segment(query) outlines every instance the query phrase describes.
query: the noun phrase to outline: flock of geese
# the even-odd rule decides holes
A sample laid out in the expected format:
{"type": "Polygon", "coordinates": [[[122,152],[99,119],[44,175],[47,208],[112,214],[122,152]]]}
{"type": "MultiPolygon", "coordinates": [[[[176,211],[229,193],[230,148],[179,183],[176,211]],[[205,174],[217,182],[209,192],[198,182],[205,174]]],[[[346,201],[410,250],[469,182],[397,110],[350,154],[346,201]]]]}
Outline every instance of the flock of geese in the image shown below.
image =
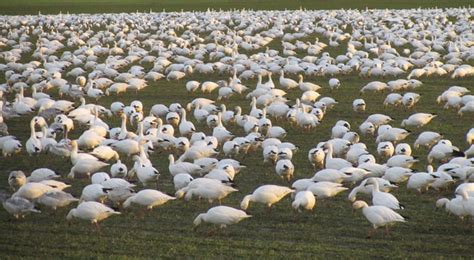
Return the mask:
{"type": "MultiPolygon", "coordinates": [[[[291,194],[293,210],[313,210],[317,200],[329,199],[351,188],[348,197],[354,209],[360,209],[372,226],[369,237],[379,228],[405,221],[402,205],[390,191],[406,182],[407,188],[418,191],[454,189],[454,199],[444,198],[437,201],[436,205],[461,218],[474,217],[474,165],[474,127],[466,133],[467,150],[463,151],[440,133],[428,130],[430,122],[438,119],[435,113],[414,113],[396,126],[389,114],[372,114],[354,129],[348,121],[340,120],[333,126],[329,137],[307,152],[308,166],[295,165],[292,160],[299,147],[286,140],[288,126],[310,134],[324,121],[326,113],[339,104],[334,98],[318,93],[322,86],[303,80],[305,76],[327,77],[331,91],[345,91],[337,76],[351,75],[374,79],[360,89],[361,96],[353,100],[354,114],[367,110],[363,96],[374,92],[388,93],[382,106],[414,108],[422,97],[415,91],[423,86],[423,78],[434,76],[455,79],[474,76],[474,35],[469,8],[448,9],[293,11],[254,11],[57,15],[1,16],[0,69],[5,79],[0,86],[0,149],[5,160],[13,160],[19,152],[34,156],[42,153],[66,158],[71,167],[66,177],[48,168],[39,168],[28,174],[19,169],[9,173],[8,182],[14,194],[1,196],[5,210],[18,219],[31,212],[39,213],[38,206],[54,209],[76,205],[65,218],[87,220],[99,227],[99,222],[132,207],[150,210],[178,199],[190,200],[196,198],[225,205],[225,196],[238,191],[235,187],[242,169],[252,170],[252,165],[242,165],[238,159],[248,155],[260,157],[264,164],[291,185],[262,184],[250,194],[243,196],[239,209],[221,205],[211,208],[194,219],[194,227],[206,222],[224,227],[251,217],[246,212],[252,204],[260,203],[269,208],[291,194]],[[175,80],[182,80],[182,87],[192,94],[211,93],[216,99],[197,97],[190,103],[155,104],[146,108],[139,99],[127,104],[120,101],[130,93],[136,93],[152,84],[160,86],[175,80]],[[30,137],[20,141],[8,128],[8,121],[17,116],[29,120],[30,137]],[[154,188],[163,172],[172,176],[176,194],[169,195],[154,188]],[[421,149],[428,149],[427,171],[415,172],[412,167],[420,160],[412,155],[421,149]],[[65,191],[78,178],[90,178],[78,199],[65,191]],[[231,96],[243,96],[251,103],[248,107],[229,109],[225,105],[231,96]],[[314,175],[294,181],[295,169],[309,166],[315,169],[314,175]],[[168,155],[169,165],[153,165],[150,159],[158,151],[168,155]],[[375,136],[376,151],[370,152],[360,136],[375,136]],[[194,74],[223,79],[216,82],[192,80],[194,74]],[[107,107],[100,105],[101,97],[115,96],[117,100],[107,107]],[[372,197],[371,203],[356,199],[361,193],[372,197]],[[417,138],[413,144],[404,142],[407,136],[415,134],[417,138]],[[119,118],[121,125],[111,125],[107,118],[119,118]],[[230,130],[236,127],[241,128],[246,135],[237,135],[230,130]],[[333,48],[341,49],[341,54],[332,57],[329,51],[333,48]],[[288,92],[298,93],[296,100],[286,97],[288,92]],[[67,134],[74,130],[78,137],[70,140],[67,134]],[[251,79],[257,79],[257,86],[246,84],[251,79]],[[282,50],[277,50],[274,43],[281,43],[282,50]],[[385,76],[397,79],[385,81],[385,76]]],[[[449,86],[434,100],[441,109],[455,109],[467,126],[473,124],[474,98],[467,87],[449,86]]]]}

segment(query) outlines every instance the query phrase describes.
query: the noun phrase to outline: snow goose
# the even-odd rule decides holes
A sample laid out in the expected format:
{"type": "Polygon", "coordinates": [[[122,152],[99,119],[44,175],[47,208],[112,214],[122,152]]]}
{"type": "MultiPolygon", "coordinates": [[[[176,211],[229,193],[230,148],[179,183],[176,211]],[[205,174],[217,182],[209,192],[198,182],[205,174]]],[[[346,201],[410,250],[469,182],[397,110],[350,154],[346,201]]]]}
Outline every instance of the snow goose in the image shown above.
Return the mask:
{"type": "Polygon", "coordinates": [[[366,91],[370,91],[381,92],[387,89],[388,88],[387,84],[379,81],[374,81],[367,84],[363,87],[361,88],[360,93],[362,94],[366,92],[366,91]]]}
{"type": "Polygon", "coordinates": [[[282,69],[280,72],[280,76],[279,81],[280,84],[283,89],[288,90],[295,88],[299,86],[299,84],[295,81],[293,79],[287,78],[284,77],[284,73],[282,69]]]}
{"type": "Polygon", "coordinates": [[[35,126],[39,120],[38,117],[34,117],[30,122],[30,137],[27,141],[26,144],[26,148],[27,152],[30,156],[38,154],[42,151],[42,145],[41,140],[37,138],[35,130],[35,126]]]}
{"type": "Polygon", "coordinates": [[[291,160],[285,159],[281,160],[280,160],[276,163],[275,168],[276,173],[283,179],[285,179],[288,181],[290,181],[293,176],[294,172],[294,166],[291,160]]]}
{"type": "Polygon", "coordinates": [[[124,178],[127,173],[127,166],[120,161],[122,160],[117,160],[116,163],[111,166],[110,173],[113,178],[124,178]]]}
{"type": "Polygon", "coordinates": [[[470,196],[469,195],[466,189],[457,189],[455,193],[460,196],[462,197],[462,205],[466,215],[469,215],[471,218],[474,217],[474,198],[470,196]]]}
{"type": "Polygon", "coordinates": [[[77,218],[89,221],[94,224],[98,231],[100,230],[99,222],[113,215],[117,215],[122,214],[100,203],[93,201],[88,201],[82,203],[78,205],[78,207],[70,210],[66,218],[70,222],[73,218],[77,218]]]}
{"type": "Polygon", "coordinates": [[[436,208],[446,207],[445,208],[445,209],[449,214],[453,214],[460,218],[462,220],[461,221],[468,215],[466,211],[463,206],[463,197],[458,195],[456,197],[450,200],[446,198],[442,198],[437,200],[436,203],[436,208]]]}
{"type": "Polygon", "coordinates": [[[299,89],[304,92],[309,90],[314,91],[318,91],[321,87],[319,85],[309,82],[304,82],[303,75],[301,74],[299,75],[298,76],[299,80],[298,85],[299,89]]]}
{"type": "Polygon", "coordinates": [[[464,153],[460,151],[457,147],[452,145],[452,143],[448,140],[443,139],[443,140],[438,141],[438,143],[432,147],[427,157],[428,161],[429,165],[430,164],[434,161],[441,161],[441,162],[449,160],[449,158],[453,157],[464,156],[464,153]]]}
{"type": "Polygon", "coordinates": [[[436,132],[429,131],[425,131],[425,132],[420,133],[414,143],[414,148],[417,149],[421,146],[425,147],[426,148],[430,148],[440,140],[441,140],[443,136],[440,134],[436,132]]]}
{"type": "Polygon", "coordinates": [[[82,159],[77,161],[71,169],[68,175],[68,178],[74,178],[78,175],[81,176],[85,176],[89,177],[92,174],[109,165],[108,163],[100,162],[102,161],[87,159],[82,159]]]}
{"type": "Polygon", "coordinates": [[[46,206],[54,210],[58,208],[67,206],[73,202],[79,201],[79,199],[75,198],[70,194],[63,191],[51,191],[44,193],[37,201],[38,203],[46,206]]]}
{"type": "Polygon", "coordinates": [[[385,227],[385,231],[388,236],[389,232],[389,226],[397,222],[406,222],[402,216],[391,209],[387,207],[378,205],[373,206],[369,206],[365,201],[355,201],[353,204],[353,209],[358,209],[362,208],[363,214],[366,218],[373,226],[373,230],[370,230],[367,237],[369,238],[376,232],[377,228],[381,227],[385,227]]]}
{"type": "Polygon", "coordinates": [[[140,183],[144,186],[152,182],[156,182],[158,179],[160,175],[158,170],[151,165],[150,164],[146,164],[140,161],[140,165],[136,168],[136,174],[140,183]]]}
{"type": "Polygon", "coordinates": [[[181,198],[184,196],[186,201],[190,201],[194,195],[200,198],[207,199],[211,203],[215,200],[219,200],[219,203],[227,196],[231,193],[239,190],[224,184],[218,180],[207,178],[196,178],[190,182],[187,186],[179,190],[175,194],[176,198],[181,198]]]}
{"type": "Polygon", "coordinates": [[[80,202],[87,201],[96,201],[103,202],[107,197],[107,192],[111,189],[105,189],[103,185],[99,184],[89,184],[82,189],[81,197],[80,198],[80,202]]]}
{"type": "Polygon", "coordinates": [[[399,143],[395,148],[395,154],[404,155],[410,156],[412,154],[412,150],[410,145],[406,143],[399,143]]]}
{"type": "Polygon", "coordinates": [[[245,219],[253,216],[249,215],[244,211],[236,209],[226,206],[217,206],[212,208],[211,208],[205,213],[200,214],[194,219],[193,224],[194,225],[193,229],[196,230],[199,225],[203,222],[219,225],[220,228],[224,228],[228,225],[236,224],[245,219]]]}
{"type": "Polygon", "coordinates": [[[397,184],[406,181],[412,174],[413,176],[413,172],[412,170],[408,168],[398,167],[391,167],[386,170],[384,176],[383,174],[383,178],[392,183],[396,183],[397,184]]]}
{"type": "Polygon", "coordinates": [[[369,178],[366,183],[365,186],[372,185],[372,203],[376,206],[384,206],[393,209],[402,209],[404,208],[399,202],[397,198],[391,194],[387,192],[380,191],[379,187],[379,183],[376,179],[372,178],[369,178]]]}
{"type": "Polygon", "coordinates": [[[27,181],[26,176],[23,171],[11,171],[8,178],[8,182],[13,191],[17,190],[19,188],[24,185],[27,181]]]}
{"type": "Polygon", "coordinates": [[[474,144],[474,128],[471,128],[466,134],[466,142],[470,145],[474,144]]]}
{"type": "Polygon", "coordinates": [[[325,155],[324,150],[320,148],[314,148],[308,151],[308,158],[309,162],[313,165],[313,169],[321,169],[324,167],[325,155]]]}
{"type": "Polygon", "coordinates": [[[27,178],[27,182],[40,182],[44,180],[48,180],[61,177],[58,175],[53,171],[47,168],[37,168],[39,169],[35,169],[27,178]]]}
{"type": "Polygon", "coordinates": [[[418,113],[411,115],[408,119],[404,119],[401,124],[402,127],[406,127],[405,126],[409,127],[413,127],[420,128],[427,124],[434,118],[438,115],[435,114],[423,113],[418,113]]]}
{"type": "Polygon", "coordinates": [[[301,208],[302,208],[309,211],[313,210],[316,204],[316,200],[313,193],[310,191],[299,191],[296,195],[293,202],[292,203],[292,208],[301,212],[301,208]]]}
{"type": "Polygon", "coordinates": [[[15,197],[7,198],[5,194],[1,194],[0,197],[0,202],[1,200],[3,206],[7,212],[14,216],[16,219],[23,218],[28,214],[32,212],[35,213],[41,213],[40,211],[35,209],[34,207],[34,203],[22,197],[15,197]]]}
{"type": "Polygon", "coordinates": [[[411,168],[413,165],[414,164],[419,161],[419,160],[414,157],[406,155],[395,155],[388,159],[387,164],[388,167],[397,167],[411,168]]]}
{"type": "Polygon", "coordinates": [[[201,172],[202,168],[198,165],[192,164],[194,163],[185,162],[181,162],[175,161],[174,157],[171,153],[168,157],[169,162],[169,166],[168,168],[171,175],[175,176],[176,174],[183,173],[188,173],[192,175],[198,174],[201,172]]]}
{"type": "Polygon", "coordinates": [[[324,169],[315,173],[313,177],[312,176],[312,180],[317,182],[321,182],[326,181],[324,182],[342,183],[347,176],[343,172],[336,169],[324,169]]]}
{"type": "Polygon", "coordinates": [[[187,91],[190,92],[194,92],[199,88],[200,84],[198,81],[188,81],[185,86],[187,91]]]}
{"type": "Polygon", "coordinates": [[[274,185],[264,185],[259,187],[251,194],[244,197],[240,205],[241,209],[246,210],[249,206],[250,202],[256,202],[264,204],[270,209],[272,205],[276,203],[286,196],[295,191],[287,187],[274,185]]]}
{"type": "Polygon", "coordinates": [[[185,187],[194,179],[190,174],[186,173],[180,173],[175,175],[174,174],[173,181],[175,190],[177,191],[185,187]]]}
{"type": "Polygon", "coordinates": [[[123,207],[126,208],[130,207],[132,204],[138,204],[138,205],[146,207],[146,209],[150,210],[154,208],[162,205],[166,203],[170,200],[172,200],[176,199],[176,198],[159,191],[150,189],[145,189],[127,198],[123,204],[123,207]]]}
{"type": "Polygon", "coordinates": [[[110,146],[101,145],[99,146],[94,148],[94,150],[89,154],[101,160],[106,161],[115,160],[116,162],[119,158],[119,154],[110,147],[110,146]]]}
{"type": "Polygon", "coordinates": [[[45,184],[41,183],[29,182],[20,187],[12,196],[13,197],[21,197],[27,199],[31,201],[35,201],[45,193],[49,191],[55,190],[55,189],[45,184]]]}
{"type": "Polygon", "coordinates": [[[364,112],[366,108],[366,102],[362,99],[355,99],[354,101],[353,99],[352,108],[353,106],[353,111],[358,112],[364,112]]]}
{"type": "Polygon", "coordinates": [[[329,83],[329,86],[331,90],[337,89],[339,88],[341,84],[339,80],[336,78],[331,78],[328,83],[329,83]]]}
{"type": "Polygon", "coordinates": [[[346,160],[341,158],[333,158],[333,144],[329,142],[326,142],[323,146],[322,148],[327,149],[326,155],[325,158],[325,167],[328,169],[335,169],[337,170],[348,167],[352,167],[352,164],[346,160]]]}
{"type": "Polygon", "coordinates": [[[217,126],[213,128],[213,133],[212,135],[217,138],[218,142],[222,144],[226,141],[230,140],[234,135],[225,128],[222,123],[222,115],[223,114],[219,113],[218,114],[217,126]]]}
{"type": "Polygon", "coordinates": [[[409,178],[407,184],[407,189],[412,189],[416,190],[421,193],[422,192],[427,191],[431,184],[435,182],[435,180],[440,177],[433,174],[433,167],[430,165],[428,165],[428,172],[420,172],[412,174],[409,178]]]}
{"type": "Polygon", "coordinates": [[[324,181],[322,182],[317,182],[308,186],[306,190],[310,191],[315,195],[317,199],[324,199],[336,196],[338,194],[344,191],[349,189],[347,188],[342,186],[342,184],[330,182],[326,182],[324,181]]]}
{"type": "Polygon", "coordinates": [[[189,136],[194,132],[196,131],[195,127],[193,123],[187,120],[186,115],[186,111],[183,107],[180,111],[181,113],[181,121],[179,124],[179,130],[181,135],[184,136],[189,136]]]}

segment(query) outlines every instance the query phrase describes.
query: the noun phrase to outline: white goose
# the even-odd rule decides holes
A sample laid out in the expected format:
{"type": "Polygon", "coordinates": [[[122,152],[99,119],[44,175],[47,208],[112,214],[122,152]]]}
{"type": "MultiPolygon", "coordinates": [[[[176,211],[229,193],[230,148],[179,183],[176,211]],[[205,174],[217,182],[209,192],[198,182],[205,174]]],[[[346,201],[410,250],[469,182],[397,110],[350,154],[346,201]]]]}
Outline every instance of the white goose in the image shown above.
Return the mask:
{"type": "Polygon", "coordinates": [[[98,231],[100,229],[99,222],[113,215],[122,214],[100,203],[93,201],[87,201],[89,202],[84,202],[78,205],[78,207],[70,210],[66,218],[70,222],[73,218],[77,218],[89,221],[94,224],[98,231]]]}
{"type": "Polygon", "coordinates": [[[180,198],[185,197],[185,200],[189,201],[194,195],[200,198],[207,199],[211,203],[215,200],[219,200],[219,204],[228,194],[238,191],[238,190],[230,186],[225,185],[220,181],[214,179],[204,178],[196,178],[190,182],[187,186],[179,190],[175,194],[176,198],[180,198]]]}
{"type": "Polygon", "coordinates": [[[309,211],[314,209],[312,208],[314,208],[316,204],[316,200],[314,194],[310,191],[301,191],[297,193],[296,194],[295,198],[292,204],[292,208],[301,212],[301,208],[302,208],[309,211]]]}
{"type": "Polygon", "coordinates": [[[299,86],[299,84],[295,81],[293,79],[287,78],[284,77],[284,73],[282,69],[280,72],[279,84],[280,82],[281,87],[283,87],[283,89],[288,90],[295,88],[299,86]]]}
{"type": "Polygon", "coordinates": [[[34,203],[22,197],[16,197],[6,198],[3,193],[2,195],[1,193],[0,200],[1,202],[6,211],[15,217],[16,219],[23,218],[28,214],[33,212],[34,213],[41,213],[40,211],[35,209],[34,207],[34,203]]]}
{"type": "Polygon", "coordinates": [[[182,136],[190,136],[194,131],[195,133],[196,129],[193,123],[187,120],[186,115],[186,111],[183,107],[180,111],[181,113],[181,121],[179,124],[179,131],[182,136]]]}
{"type": "Polygon", "coordinates": [[[39,154],[42,150],[42,145],[41,140],[37,138],[35,130],[35,126],[39,118],[35,117],[30,121],[30,137],[27,141],[26,144],[26,148],[27,152],[30,156],[39,154]]]}
{"type": "Polygon", "coordinates": [[[133,204],[138,204],[138,205],[146,207],[146,209],[150,210],[154,208],[162,205],[166,203],[170,200],[172,200],[176,199],[176,198],[159,191],[150,189],[144,189],[146,190],[141,190],[141,191],[126,199],[124,203],[123,202],[123,207],[126,208],[130,207],[133,204]]]}
{"type": "Polygon", "coordinates": [[[171,153],[168,157],[169,161],[169,167],[168,167],[170,174],[174,176],[180,173],[187,173],[193,175],[198,174],[201,172],[202,168],[199,166],[195,164],[187,162],[181,162],[175,161],[174,157],[171,153]]]}
{"type": "Polygon", "coordinates": [[[376,206],[384,206],[395,210],[404,208],[399,202],[397,198],[391,194],[387,192],[380,191],[379,186],[379,182],[373,178],[369,178],[367,182],[366,181],[366,186],[369,185],[373,185],[372,188],[372,203],[376,206]]]}
{"type": "Polygon", "coordinates": [[[362,208],[362,211],[367,220],[373,225],[373,230],[369,230],[368,237],[369,238],[376,232],[377,228],[381,227],[385,227],[386,234],[389,235],[389,226],[397,222],[406,222],[402,216],[391,209],[387,207],[383,206],[370,206],[364,201],[355,201],[353,204],[353,209],[358,209],[362,208]]]}
{"type": "Polygon", "coordinates": [[[201,213],[193,220],[194,230],[203,222],[219,225],[220,228],[224,228],[228,225],[236,224],[245,219],[253,216],[249,215],[244,211],[236,209],[226,206],[217,206],[210,209],[205,213],[201,213]]]}
{"type": "Polygon", "coordinates": [[[274,185],[264,185],[259,187],[251,194],[244,197],[240,204],[241,209],[246,210],[249,206],[249,202],[256,202],[264,204],[270,209],[272,205],[276,203],[282,199],[287,195],[295,191],[287,187],[274,185]]]}
{"type": "Polygon", "coordinates": [[[325,167],[328,169],[334,169],[339,170],[343,168],[350,167],[352,167],[352,164],[346,160],[341,158],[333,158],[333,144],[330,142],[326,142],[323,146],[324,149],[328,149],[325,158],[325,167]]]}

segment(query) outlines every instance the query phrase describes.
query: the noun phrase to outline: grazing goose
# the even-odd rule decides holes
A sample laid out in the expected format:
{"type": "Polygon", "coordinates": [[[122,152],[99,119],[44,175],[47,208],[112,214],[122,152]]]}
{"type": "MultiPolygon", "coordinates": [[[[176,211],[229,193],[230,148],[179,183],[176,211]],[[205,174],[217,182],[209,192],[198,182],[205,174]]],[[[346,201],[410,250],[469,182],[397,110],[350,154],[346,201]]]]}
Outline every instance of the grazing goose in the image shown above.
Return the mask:
{"type": "Polygon", "coordinates": [[[353,209],[362,209],[363,214],[366,218],[373,226],[373,230],[370,230],[367,237],[371,238],[379,227],[385,227],[385,231],[388,236],[389,234],[389,226],[397,222],[406,222],[402,216],[391,209],[387,207],[383,206],[370,206],[364,201],[355,201],[353,204],[353,209]]]}
{"type": "Polygon", "coordinates": [[[94,224],[98,232],[100,229],[99,222],[113,215],[118,215],[122,213],[113,210],[103,204],[93,201],[88,201],[79,204],[78,207],[70,210],[66,218],[70,222],[73,218],[77,218],[89,221],[94,224]]]}
{"type": "Polygon", "coordinates": [[[166,203],[170,200],[173,200],[177,198],[168,195],[159,191],[150,189],[145,189],[127,198],[123,204],[123,207],[126,208],[130,207],[132,204],[138,204],[138,205],[146,207],[146,209],[150,210],[154,208],[162,205],[166,203]]]}
{"type": "Polygon", "coordinates": [[[312,192],[310,191],[299,191],[296,195],[294,200],[292,203],[292,208],[301,212],[301,208],[302,208],[309,211],[314,209],[312,208],[314,208],[316,204],[316,200],[312,192]]]}
{"type": "Polygon", "coordinates": [[[199,214],[194,220],[193,222],[194,228],[192,229],[196,230],[198,226],[204,222],[212,224],[219,225],[219,228],[224,228],[229,225],[236,224],[245,219],[253,216],[249,215],[244,211],[236,209],[226,206],[217,206],[212,208],[211,208],[205,213],[199,214]]]}
{"type": "Polygon", "coordinates": [[[211,204],[214,200],[218,200],[221,204],[221,200],[231,193],[239,190],[224,184],[220,181],[214,179],[206,178],[196,178],[190,182],[187,186],[177,191],[175,195],[178,199],[185,196],[185,200],[189,201],[194,195],[200,198],[207,199],[211,204]]]}
{"type": "Polygon", "coordinates": [[[241,209],[246,210],[249,206],[250,202],[256,202],[264,204],[270,209],[272,205],[276,203],[290,193],[295,191],[287,187],[274,185],[264,185],[259,187],[251,194],[244,197],[240,204],[241,209]]]}
{"type": "Polygon", "coordinates": [[[438,115],[435,114],[421,113],[417,113],[412,115],[407,119],[404,119],[401,124],[402,127],[413,127],[420,128],[427,124],[434,118],[438,115]]]}
{"type": "Polygon", "coordinates": [[[323,182],[317,182],[312,184],[308,186],[306,190],[310,191],[315,195],[317,199],[324,199],[336,196],[338,194],[344,191],[349,189],[347,188],[342,186],[342,184],[335,183],[331,182],[327,182],[321,181],[323,182]]]}
{"type": "Polygon", "coordinates": [[[32,212],[35,213],[41,213],[40,211],[35,209],[34,207],[34,203],[22,197],[13,197],[9,198],[4,194],[0,194],[0,202],[1,200],[3,206],[7,212],[14,216],[16,219],[23,218],[28,214],[32,212]]]}
{"type": "Polygon", "coordinates": [[[54,210],[58,208],[67,206],[73,202],[79,201],[79,199],[75,198],[70,194],[63,191],[51,191],[44,193],[37,201],[37,203],[44,205],[54,210]]]}

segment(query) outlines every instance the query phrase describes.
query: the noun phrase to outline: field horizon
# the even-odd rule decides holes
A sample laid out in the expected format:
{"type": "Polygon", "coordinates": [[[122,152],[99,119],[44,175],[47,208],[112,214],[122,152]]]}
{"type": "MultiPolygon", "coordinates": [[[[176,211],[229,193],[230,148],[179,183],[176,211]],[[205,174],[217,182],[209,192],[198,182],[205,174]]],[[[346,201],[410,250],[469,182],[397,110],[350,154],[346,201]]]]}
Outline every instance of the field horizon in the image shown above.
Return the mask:
{"type": "Polygon", "coordinates": [[[96,1],[90,0],[67,0],[63,1],[59,0],[39,0],[35,1],[27,0],[19,0],[15,1],[0,1],[0,15],[34,15],[39,13],[43,14],[74,13],[116,13],[139,12],[160,12],[165,11],[170,12],[189,11],[224,10],[242,9],[257,10],[295,10],[299,9],[316,10],[339,9],[343,8],[348,9],[389,9],[440,8],[469,7],[472,2],[465,0],[447,0],[435,1],[425,0],[411,1],[405,0],[399,1],[353,0],[337,0],[333,1],[319,0],[302,0],[296,1],[274,0],[275,1],[265,0],[261,1],[255,0],[232,1],[230,0],[198,0],[190,2],[187,0],[163,0],[159,1],[153,0],[121,0],[117,1],[109,0],[100,0],[96,1]]]}

